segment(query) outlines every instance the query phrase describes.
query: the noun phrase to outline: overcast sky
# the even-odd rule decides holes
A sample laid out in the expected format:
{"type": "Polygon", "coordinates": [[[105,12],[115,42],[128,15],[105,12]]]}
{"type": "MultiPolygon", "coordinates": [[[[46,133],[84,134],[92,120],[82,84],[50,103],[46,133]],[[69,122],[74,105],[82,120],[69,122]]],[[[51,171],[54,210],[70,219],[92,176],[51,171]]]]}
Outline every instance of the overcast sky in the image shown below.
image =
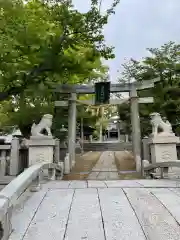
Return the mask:
{"type": "MultiPolygon", "coordinates": [[[[180,42],[180,0],[122,0],[116,9],[116,14],[111,17],[108,24],[105,29],[105,35],[107,43],[115,47],[116,58],[107,62],[107,64],[110,68],[110,73],[111,81],[115,82],[117,78],[119,73],[117,73],[118,70],[122,71],[121,65],[126,59],[130,59],[132,57],[138,60],[147,55],[146,48],[151,47],[159,47],[165,43],[171,40],[171,41],[180,42]]],[[[85,12],[88,10],[90,0],[73,0],[74,4],[80,11],[85,12]]],[[[107,8],[113,0],[103,0],[103,8],[102,10],[107,8]]]]}

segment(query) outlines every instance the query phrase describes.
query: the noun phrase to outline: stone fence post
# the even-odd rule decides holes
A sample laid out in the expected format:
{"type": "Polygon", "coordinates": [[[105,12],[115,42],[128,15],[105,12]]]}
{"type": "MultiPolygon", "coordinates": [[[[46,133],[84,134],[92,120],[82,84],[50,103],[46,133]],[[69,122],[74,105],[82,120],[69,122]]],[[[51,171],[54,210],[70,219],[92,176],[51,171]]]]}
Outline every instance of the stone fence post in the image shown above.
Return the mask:
{"type": "Polygon", "coordinates": [[[19,156],[20,140],[17,138],[13,138],[11,143],[11,147],[10,162],[10,176],[17,176],[19,173],[19,167],[20,169],[19,163],[20,165],[19,156]]]}
{"type": "Polygon", "coordinates": [[[55,143],[54,156],[54,162],[58,164],[60,161],[60,143],[59,139],[55,139],[55,143]]]}

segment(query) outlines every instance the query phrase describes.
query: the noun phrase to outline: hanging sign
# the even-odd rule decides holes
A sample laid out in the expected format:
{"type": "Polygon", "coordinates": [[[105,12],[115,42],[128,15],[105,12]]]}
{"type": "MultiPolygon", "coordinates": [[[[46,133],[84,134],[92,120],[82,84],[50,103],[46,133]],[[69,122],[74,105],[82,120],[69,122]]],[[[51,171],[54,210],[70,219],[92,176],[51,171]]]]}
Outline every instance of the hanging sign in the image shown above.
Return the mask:
{"type": "Polygon", "coordinates": [[[99,83],[95,83],[95,104],[98,105],[105,104],[109,104],[110,96],[110,82],[97,82],[99,83]]]}

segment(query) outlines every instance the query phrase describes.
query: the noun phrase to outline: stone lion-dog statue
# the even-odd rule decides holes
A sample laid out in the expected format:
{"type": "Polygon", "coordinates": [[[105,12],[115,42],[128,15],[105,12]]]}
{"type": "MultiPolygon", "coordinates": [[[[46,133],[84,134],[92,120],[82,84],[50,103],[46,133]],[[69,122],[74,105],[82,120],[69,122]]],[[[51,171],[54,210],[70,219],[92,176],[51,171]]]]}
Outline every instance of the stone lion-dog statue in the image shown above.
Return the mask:
{"type": "Polygon", "coordinates": [[[172,132],[172,127],[169,121],[168,120],[164,121],[163,120],[160,115],[159,113],[154,113],[150,114],[150,116],[151,122],[150,120],[152,127],[152,135],[159,135],[157,134],[166,135],[174,135],[173,130],[172,132]],[[162,130],[161,131],[159,134],[158,129],[162,130]]]}
{"type": "Polygon", "coordinates": [[[47,131],[47,135],[50,136],[52,136],[51,129],[53,116],[49,114],[45,114],[42,118],[40,122],[37,124],[33,123],[32,127],[31,128],[31,136],[47,136],[43,134],[42,135],[43,130],[46,130],[47,131]]]}

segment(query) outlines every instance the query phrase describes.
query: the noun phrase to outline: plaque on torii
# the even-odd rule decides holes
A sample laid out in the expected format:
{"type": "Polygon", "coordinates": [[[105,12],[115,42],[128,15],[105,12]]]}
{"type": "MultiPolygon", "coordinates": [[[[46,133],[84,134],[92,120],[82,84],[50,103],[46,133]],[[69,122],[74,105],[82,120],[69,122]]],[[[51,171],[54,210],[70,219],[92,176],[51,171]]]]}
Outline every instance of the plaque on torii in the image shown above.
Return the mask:
{"type": "Polygon", "coordinates": [[[95,105],[109,104],[110,96],[110,82],[99,82],[95,83],[95,105]]]}

